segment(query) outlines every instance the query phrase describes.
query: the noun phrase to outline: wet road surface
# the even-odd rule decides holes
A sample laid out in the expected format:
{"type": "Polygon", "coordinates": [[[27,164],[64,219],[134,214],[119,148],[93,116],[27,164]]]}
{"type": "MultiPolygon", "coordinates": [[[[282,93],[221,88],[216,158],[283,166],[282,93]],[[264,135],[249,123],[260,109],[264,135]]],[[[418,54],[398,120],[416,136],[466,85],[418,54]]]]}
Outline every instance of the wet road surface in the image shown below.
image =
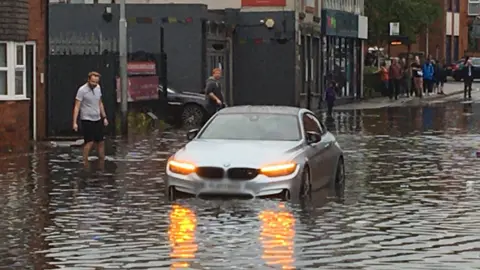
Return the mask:
{"type": "Polygon", "coordinates": [[[455,103],[419,108],[392,108],[377,110],[340,112],[327,124],[346,151],[347,184],[344,190],[323,189],[314,193],[314,203],[294,205],[272,200],[220,200],[182,199],[173,204],[164,197],[162,180],[166,158],[184,143],[183,134],[167,133],[146,137],[131,138],[131,142],[115,142],[110,150],[110,157],[104,173],[94,173],[87,177],[81,173],[80,148],[36,149],[36,153],[0,160],[0,209],[2,217],[0,224],[0,269],[295,269],[478,269],[480,264],[480,159],[475,157],[475,152],[480,150],[480,105],[455,103]]]}

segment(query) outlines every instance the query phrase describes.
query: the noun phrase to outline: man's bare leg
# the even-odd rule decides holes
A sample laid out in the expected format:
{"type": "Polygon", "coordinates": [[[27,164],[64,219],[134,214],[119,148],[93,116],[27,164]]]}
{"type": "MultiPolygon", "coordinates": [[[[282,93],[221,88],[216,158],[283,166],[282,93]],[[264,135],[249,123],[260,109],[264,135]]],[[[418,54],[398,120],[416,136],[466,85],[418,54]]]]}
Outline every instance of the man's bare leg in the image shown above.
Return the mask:
{"type": "Polygon", "coordinates": [[[83,159],[84,167],[87,168],[89,167],[89,162],[88,158],[91,150],[93,146],[93,142],[87,142],[89,143],[85,143],[83,150],[83,159]]]}
{"type": "Polygon", "coordinates": [[[97,143],[97,149],[99,160],[99,165],[100,169],[104,170],[105,158],[105,145],[104,141],[102,141],[97,143]]]}

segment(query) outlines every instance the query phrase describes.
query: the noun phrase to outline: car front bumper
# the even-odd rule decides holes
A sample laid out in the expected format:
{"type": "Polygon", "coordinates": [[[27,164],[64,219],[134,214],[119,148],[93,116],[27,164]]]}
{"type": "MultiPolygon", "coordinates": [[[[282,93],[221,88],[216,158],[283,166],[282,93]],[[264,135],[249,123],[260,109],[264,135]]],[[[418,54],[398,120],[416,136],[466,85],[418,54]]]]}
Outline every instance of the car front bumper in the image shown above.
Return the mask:
{"type": "Polygon", "coordinates": [[[217,180],[211,180],[202,178],[195,174],[186,175],[175,174],[167,170],[167,175],[166,190],[173,186],[178,191],[196,196],[203,195],[229,195],[238,196],[265,197],[279,194],[288,189],[291,193],[296,192],[301,181],[300,169],[298,167],[295,172],[287,176],[273,177],[268,177],[263,175],[259,175],[255,178],[251,180],[231,180],[226,178],[217,180]]]}

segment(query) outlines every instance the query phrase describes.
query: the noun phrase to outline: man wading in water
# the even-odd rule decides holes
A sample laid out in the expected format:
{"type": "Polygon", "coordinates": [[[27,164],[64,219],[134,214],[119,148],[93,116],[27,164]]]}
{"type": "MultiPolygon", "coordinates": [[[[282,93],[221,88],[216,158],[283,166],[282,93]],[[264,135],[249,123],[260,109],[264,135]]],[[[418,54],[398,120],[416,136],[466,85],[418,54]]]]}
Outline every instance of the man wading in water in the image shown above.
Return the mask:
{"type": "Polygon", "coordinates": [[[207,79],[205,91],[207,102],[208,100],[208,107],[207,105],[208,110],[209,118],[215,114],[219,110],[225,107],[224,98],[222,87],[220,79],[221,79],[222,73],[221,69],[216,68],[212,70],[212,76],[207,79]]]}
{"type": "Polygon", "coordinates": [[[103,164],[105,158],[104,139],[104,127],[108,125],[108,122],[101,97],[102,97],[101,89],[99,85],[100,74],[96,72],[90,72],[88,75],[88,81],[78,89],[75,102],[73,114],[73,130],[78,132],[78,127],[77,120],[80,112],[80,117],[84,139],[83,160],[85,168],[89,168],[89,163],[88,158],[94,143],[96,143],[100,164],[103,164]]]}

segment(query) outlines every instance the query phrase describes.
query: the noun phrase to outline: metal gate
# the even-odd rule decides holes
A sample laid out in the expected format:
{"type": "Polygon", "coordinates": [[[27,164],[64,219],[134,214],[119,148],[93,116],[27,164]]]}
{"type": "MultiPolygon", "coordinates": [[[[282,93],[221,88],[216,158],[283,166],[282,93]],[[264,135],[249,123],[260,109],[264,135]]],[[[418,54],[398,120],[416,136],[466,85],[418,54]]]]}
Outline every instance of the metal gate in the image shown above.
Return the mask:
{"type": "Polygon", "coordinates": [[[229,80],[230,82],[230,78],[231,64],[228,57],[229,55],[229,44],[227,38],[227,28],[222,24],[215,24],[214,22],[210,22],[207,26],[207,35],[206,58],[207,62],[205,66],[207,70],[206,70],[205,74],[208,74],[209,76],[214,68],[218,68],[222,69],[223,76],[221,77],[222,89],[226,100],[231,100],[232,95],[229,80]]]}
{"type": "Polygon", "coordinates": [[[111,124],[109,130],[110,133],[114,131],[115,116],[116,108],[116,87],[115,78],[117,69],[116,56],[112,54],[78,55],[60,54],[62,55],[49,55],[48,101],[48,136],[70,136],[75,135],[72,129],[73,107],[76,94],[79,87],[86,82],[89,71],[97,71],[102,75],[100,83],[102,88],[102,97],[107,115],[111,124]]]}

